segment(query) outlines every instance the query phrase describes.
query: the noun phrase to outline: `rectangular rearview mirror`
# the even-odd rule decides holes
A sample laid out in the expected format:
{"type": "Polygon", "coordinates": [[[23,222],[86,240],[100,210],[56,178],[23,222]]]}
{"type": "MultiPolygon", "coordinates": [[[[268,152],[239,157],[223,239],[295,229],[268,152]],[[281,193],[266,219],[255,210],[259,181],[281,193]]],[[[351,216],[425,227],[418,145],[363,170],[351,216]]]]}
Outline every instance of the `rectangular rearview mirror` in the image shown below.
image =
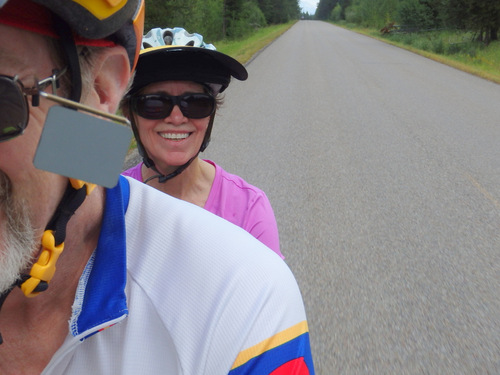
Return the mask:
{"type": "Polygon", "coordinates": [[[37,168],[72,178],[81,180],[110,188],[116,185],[131,141],[132,133],[130,128],[112,121],[60,106],[53,106],[49,111],[38,147],[34,159],[34,164],[37,168]]]}

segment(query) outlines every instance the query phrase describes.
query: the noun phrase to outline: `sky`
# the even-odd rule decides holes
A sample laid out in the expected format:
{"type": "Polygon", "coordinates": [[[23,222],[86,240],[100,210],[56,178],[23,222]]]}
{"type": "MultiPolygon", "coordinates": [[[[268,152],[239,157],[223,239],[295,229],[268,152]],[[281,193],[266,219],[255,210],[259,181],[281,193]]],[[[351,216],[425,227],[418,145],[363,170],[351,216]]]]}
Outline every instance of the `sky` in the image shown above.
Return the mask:
{"type": "Polygon", "coordinates": [[[316,9],[318,1],[319,0],[300,0],[299,2],[299,6],[301,7],[303,12],[306,12],[313,15],[315,14],[316,9]]]}

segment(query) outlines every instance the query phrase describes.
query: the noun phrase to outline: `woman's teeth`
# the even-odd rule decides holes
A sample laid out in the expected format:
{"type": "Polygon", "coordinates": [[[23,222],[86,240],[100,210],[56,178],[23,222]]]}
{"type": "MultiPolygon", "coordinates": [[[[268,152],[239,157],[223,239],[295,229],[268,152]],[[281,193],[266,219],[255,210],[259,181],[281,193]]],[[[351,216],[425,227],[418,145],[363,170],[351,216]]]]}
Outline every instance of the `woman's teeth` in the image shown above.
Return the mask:
{"type": "Polygon", "coordinates": [[[190,133],[161,133],[160,136],[166,139],[173,140],[182,140],[187,138],[188,136],[189,138],[190,133]]]}

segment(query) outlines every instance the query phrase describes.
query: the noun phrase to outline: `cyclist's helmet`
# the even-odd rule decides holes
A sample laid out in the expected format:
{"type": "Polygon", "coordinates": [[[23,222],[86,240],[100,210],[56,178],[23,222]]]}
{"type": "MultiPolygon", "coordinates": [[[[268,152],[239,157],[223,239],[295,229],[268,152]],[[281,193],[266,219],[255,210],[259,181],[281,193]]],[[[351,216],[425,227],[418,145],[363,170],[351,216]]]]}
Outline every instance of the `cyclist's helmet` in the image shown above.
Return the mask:
{"type": "Polygon", "coordinates": [[[0,22],[8,25],[53,37],[58,38],[65,53],[71,74],[72,90],[70,99],[79,101],[81,92],[81,79],[75,45],[102,46],[122,45],[127,51],[132,71],[137,61],[141,43],[144,21],[144,0],[0,0],[0,22]]]}
{"type": "Polygon", "coordinates": [[[155,28],[149,31],[142,39],[142,46],[135,76],[130,94],[133,94],[149,84],[155,82],[171,80],[185,80],[208,84],[212,89],[214,95],[224,91],[230,83],[231,77],[241,80],[246,80],[248,76],[245,67],[233,58],[220,52],[211,44],[204,43],[202,35],[194,33],[190,34],[184,28],[155,28]]]}
{"type": "MultiPolygon", "coordinates": [[[[217,51],[213,45],[205,43],[202,35],[194,33],[190,34],[184,28],[155,28],[149,31],[142,39],[142,46],[133,83],[127,97],[129,98],[151,83],[165,81],[191,81],[200,83],[209,88],[213,96],[223,92],[228,86],[232,77],[242,81],[247,79],[248,75],[246,68],[234,58],[217,51]]],[[[132,127],[136,138],[139,152],[143,159],[145,165],[156,170],[154,163],[149,157],[140,139],[134,117],[131,116],[132,127]]],[[[215,113],[211,117],[199,152],[204,151],[209,144],[215,113]]],[[[175,172],[165,176],[159,172],[159,181],[164,182],[176,176],[184,170],[197,155],[184,165],[178,168],[175,172]]]]}

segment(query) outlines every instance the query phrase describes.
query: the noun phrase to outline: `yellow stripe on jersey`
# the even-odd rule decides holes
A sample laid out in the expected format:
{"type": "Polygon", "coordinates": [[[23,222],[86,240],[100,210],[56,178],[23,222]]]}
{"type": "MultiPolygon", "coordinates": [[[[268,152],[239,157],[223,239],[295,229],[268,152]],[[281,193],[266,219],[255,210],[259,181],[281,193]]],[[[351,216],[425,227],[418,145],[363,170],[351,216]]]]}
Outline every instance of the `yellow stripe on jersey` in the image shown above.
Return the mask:
{"type": "Polygon", "coordinates": [[[267,351],[275,348],[287,342],[292,340],[301,335],[308,332],[308,326],[307,321],[303,321],[285,330],[280,332],[273,336],[247,349],[240,352],[233,365],[232,370],[244,364],[253,358],[267,351]]]}

